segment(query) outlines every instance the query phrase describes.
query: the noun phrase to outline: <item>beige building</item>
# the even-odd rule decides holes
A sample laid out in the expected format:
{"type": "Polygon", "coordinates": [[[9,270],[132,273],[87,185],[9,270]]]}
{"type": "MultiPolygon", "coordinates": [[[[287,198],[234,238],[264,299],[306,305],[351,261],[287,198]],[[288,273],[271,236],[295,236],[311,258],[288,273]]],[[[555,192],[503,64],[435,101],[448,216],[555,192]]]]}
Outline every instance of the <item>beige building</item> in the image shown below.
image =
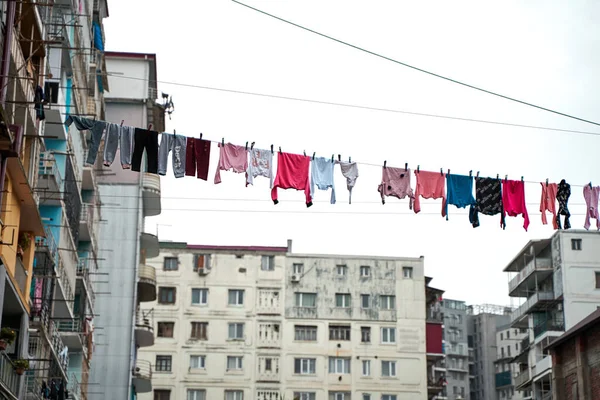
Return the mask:
{"type": "Polygon", "coordinates": [[[156,302],[142,305],[151,311],[156,337],[154,346],[140,349],[139,358],[151,362],[153,393],[139,394],[139,400],[190,399],[265,400],[299,399],[304,400],[394,400],[427,398],[427,385],[425,351],[425,303],[423,258],[402,258],[293,254],[290,241],[286,247],[227,246],[195,246],[184,243],[162,242],[160,256],[147,262],[157,269],[158,298],[156,302]]]}

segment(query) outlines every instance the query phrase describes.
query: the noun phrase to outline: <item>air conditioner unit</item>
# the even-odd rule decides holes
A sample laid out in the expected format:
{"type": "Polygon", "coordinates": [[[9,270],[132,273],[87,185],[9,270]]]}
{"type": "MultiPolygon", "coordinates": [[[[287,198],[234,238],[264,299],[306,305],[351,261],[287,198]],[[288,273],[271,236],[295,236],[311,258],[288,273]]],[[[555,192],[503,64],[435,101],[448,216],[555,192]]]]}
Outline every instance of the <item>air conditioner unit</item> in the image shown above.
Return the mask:
{"type": "Polygon", "coordinates": [[[203,276],[208,274],[210,270],[211,269],[205,268],[198,268],[198,275],[203,276]]]}
{"type": "Polygon", "coordinates": [[[296,283],[300,282],[300,275],[296,274],[293,274],[291,278],[291,282],[295,282],[296,283]]]}

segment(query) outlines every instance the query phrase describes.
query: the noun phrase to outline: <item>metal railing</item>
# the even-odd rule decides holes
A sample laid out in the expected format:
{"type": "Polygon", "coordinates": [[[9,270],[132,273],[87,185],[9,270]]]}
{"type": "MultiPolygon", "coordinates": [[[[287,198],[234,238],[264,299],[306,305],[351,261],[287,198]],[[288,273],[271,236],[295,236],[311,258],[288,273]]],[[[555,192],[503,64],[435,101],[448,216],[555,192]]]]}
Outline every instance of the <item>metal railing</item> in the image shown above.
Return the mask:
{"type": "Polygon", "coordinates": [[[154,324],[153,317],[153,312],[152,310],[148,310],[144,312],[144,310],[139,309],[136,313],[136,327],[138,328],[142,327],[147,329],[151,331],[153,331],[154,324]]]}
{"type": "Polygon", "coordinates": [[[65,270],[62,260],[59,260],[57,270],[58,277],[63,287],[64,293],[64,297],[66,301],[67,306],[72,313],[72,303],[70,300],[74,298],[73,290],[69,281],[68,276],[65,270]]]}
{"type": "Polygon", "coordinates": [[[82,328],[81,321],[78,319],[74,319],[72,320],[64,320],[58,321],[56,322],[57,330],[60,332],[79,333],[83,333],[82,328]]]}
{"type": "Polygon", "coordinates": [[[141,360],[137,359],[135,365],[132,371],[132,374],[135,378],[151,380],[152,378],[152,367],[150,362],[145,360],[141,360]]]}
{"type": "Polygon", "coordinates": [[[66,373],[69,362],[68,350],[65,345],[60,335],[59,330],[54,322],[55,321],[50,321],[50,326],[49,339],[52,346],[58,358],[59,363],[66,373]]]}
{"type": "Polygon", "coordinates": [[[535,293],[531,296],[517,309],[511,313],[511,322],[513,322],[529,312],[530,309],[534,306],[540,301],[548,301],[554,299],[554,293],[551,291],[541,291],[535,293]]]}
{"type": "Polygon", "coordinates": [[[443,314],[441,311],[430,309],[427,314],[427,317],[426,322],[442,323],[443,321],[443,314]]]}
{"type": "Polygon", "coordinates": [[[564,322],[562,321],[557,321],[549,320],[539,324],[534,327],[534,336],[537,337],[544,333],[548,331],[557,331],[561,332],[564,331],[564,322]]]}
{"type": "Polygon", "coordinates": [[[17,398],[19,386],[19,377],[16,373],[14,369],[13,365],[10,359],[2,352],[0,355],[0,380],[17,398]]]}
{"type": "Polygon", "coordinates": [[[521,342],[520,349],[521,351],[519,352],[523,352],[529,348],[530,344],[530,338],[528,334],[521,342]]]}
{"type": "Polygon", "coordinates": [[[529,369],[527,369],[523,371],[518,375],[516,376],[515,381],[515,387],[518,387],[526,383],[530,380],[530,374],[529,369]]]}
{"type": "Polygon", "coordinates": [[[73,395],[80,396],[81,394],[80,383],[74,373],[72,373],[71,376],[68,381],[67,388],[70,394],[75,394],[73,395]]]}
{"type": "Polygon", "coordinates": [[[57,165],[56,159],[53,153],[49,152],[41,152],[40,155],[39,167],[38,176],[52,176],[56,179],[58,187],[61,187],[63,180],[57,165]]]}
{"type": "Polygon", "coordinates": [[[95,293],[93,284],[91,280],[90,281],[90,276],[89,272],[91,263],[89,257],[80,257],[77,267],[77,276],[82,278],[85,284],[90,299],[92,304],[95,304],[95,293]]]}
{"type": "Polygon", "coordinates": [[[50,255],[54,263],[58,263],[58,247],[54,236],[51,229],[48,226],[44,225],[45,237],[36,237],[35,242],[36,248],[40,248],[45,247],[50,255]]]}
{"type": "Polygon", "coordinates": [[[27,291],[27,279],[29,274],[24,265],[21,259],[17,255],[15,266],[15,279],[17,283],[22,295],[29,296],[29,294],[27,291]]]}
{"type": "Polygon", "coordinates": [[[528,262],[524,268],[509,282],[509,292],[511,292],[530,275],[535,271],[552,270],[552,259],[538,258],[528,262]]]}

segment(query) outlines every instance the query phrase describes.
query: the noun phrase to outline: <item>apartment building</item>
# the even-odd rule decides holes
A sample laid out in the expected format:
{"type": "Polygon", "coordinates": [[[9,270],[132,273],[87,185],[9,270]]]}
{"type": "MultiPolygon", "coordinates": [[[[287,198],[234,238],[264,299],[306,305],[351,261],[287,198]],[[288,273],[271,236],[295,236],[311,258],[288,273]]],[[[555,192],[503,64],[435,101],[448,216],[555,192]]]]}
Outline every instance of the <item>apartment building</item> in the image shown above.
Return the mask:
{"type": "Polygon", "coordinates": [[[140,395],[140,399],[174,399],[279,400],[283,399],[318,400],[390,400],[427,398],[425,284],[422,258],[404,258],[293,254],[290,240],[286,247],[229,246],[189,245],[185,243],[161,242],[161,255],[149,262],[157,271],[158,298],[156,302],[143,305],[145,309],[152,310],[157,335],[154,346],[142,348],[138,356],[153,366],[152,393],[140,395]]]}
{"type": "Polygon", "coordinates": [[[446,378],[447,371],[445,361],[444,347],[443,342],[444,328],[442,308],[442,296],[445,291],[430,286],[431,277],[425,277],[426,311],[426,348],[427,370],[427,378],[428,400],[438,399],[447,383],[446,378]]]}
{"type": "Polygon", "coordinates": [[[443,316],[444,326],[443,332],[445,361],[444,366],[447,370],[446,375],[446,385],[441,395],[438,399],[464,399],[466,400],[470,398],[468,369],[468,361],[467,306],[464,301],[448,299],[443,299],[441,306],[441,311],[443,316]]]}
{"type": "Polygon", "coordinates": [[[515,391],[515,378],[519,372],[519,365],[512,360],[519,354],[521,346],[528,346],[529,336],[526,329],[522,329],[512,328],[509,323],[498,327],[496,331],[496,350],[497,350],[495,363],[495,378],[496,400],[521,400],[530,396],[528,393],[515,391]]]}
{"type": "MultiPolygon", "coordinates": [[[[159,255],[159,244],[157,236],[145,231],[145,218],[158,215],[161,211],[161,190],[159,175],[122,169],[118,151],[111,167],[99,166],[98,184],[100,196],[105,204],[99,242],[100,251],[99,268],[100,279],[105,281],[105,290],[97,302],[95,324],[101,331],[97,336],[90,380],[96,386],[87,399],[136,399],[139,394],[152,391],[152,368],[150,363],[138,358],[138,349],[154,344],[155,330],[150,307],[140,311],[140,306],[157,299],[155,267],[148,265],[148,260],[159,255]]],[[[164,131],[164,112],[162,106],[156,103],[156,56],[149,54],[119,53],[106,52],[105,57],[108,71],[129,78],[135,85],[123,90],[123,78],[115,80],[114,76],[110,74],[108,81],[112,91],[106,95],[106,121],[117,122],[123,120],[129,125],[141,127],[153,122],[155,130],[164,131]]],[[[142,163],[144,169],[146,164],[145,159],[142,163]]]]}
{"type": "Polygon", "coordinates": [[[581,230],[570,230],[555,232],[551,238],[531,241],[517,254],[504,270],[510,274],[509,293],[511,297],[522,298],[523,302],[510,316],[511,327],[526,330],[528,335],[521,346],[515,361],[519,363],[519,374],[515,380],[516,391],[531,392],[532,398],[546,400],[552,397],[552,362],[545,347],[556,338],[585,318],[600,306],[600,233],[581,230]]]}

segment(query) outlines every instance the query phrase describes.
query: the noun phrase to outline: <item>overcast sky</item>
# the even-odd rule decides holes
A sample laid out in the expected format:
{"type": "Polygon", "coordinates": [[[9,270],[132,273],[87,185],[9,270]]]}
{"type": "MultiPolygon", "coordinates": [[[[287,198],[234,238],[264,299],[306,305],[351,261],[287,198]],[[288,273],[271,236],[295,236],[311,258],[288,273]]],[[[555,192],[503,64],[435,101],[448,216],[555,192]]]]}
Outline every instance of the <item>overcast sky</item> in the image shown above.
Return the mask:
{"type": "MultiPolygon", "coordinates": [[[[257,178],[255,186],[244,188],[244,176],[224,171],[221,185],[212,184],[219,151],[214,143],[208,183],[194,178],[173,179],[172,165],[162,182],[163,214],[147,220],[146,231],[158,232],[161,240],[186,241],[193,244],[284,245],[293,238],[293,252],[425,257],[425,274],[434,278],[433,285],[447,291],[445,296],[473,303],[511,304],[507,294],[508,275],[501,270],[530,239],[549,237],[553,232],[551,224],[543,227],[539,211],[540,183],[527,183],[526,196],[531,224],[526,234],[521,217],[507,219],[507,229],[500,230],[498,216],[481,218],[481,227],[472,229],[465,211],[451,206],[449,222],[440,216],[441,201],[425,199],[422,212],[415,216],[406,202],[391,198],[382,206],[377,188],[381,178],[381,166],[362,165],[350,206],[344,178],[336,167],[337,204],[329,205],[329,192],[317,192],[314,206],[306,210],[301,192],[280,190],[280,205],[272,205],[267,179],[257,178]]],[[[390,109],[600,133],[600,127],[564,118],[450,83],[336,43],[225,0],[184,1],[130,0],[109,2],[110,17],[105,20],[107,50],[157,53],[158,80],[390,109]]],[[[494,91],[591,120],[600,120],[600,3],[592,1],[554,2],[543,1],[484,3],[476,1],[407,3],[394,1],[267,1],[247,0],[247,4],[318,31],[421,68],[494,91]]],[[[600,184],[599,136],[461,121],[237,94],[159,83],[159,89],[173,96],[176,110],[166,127],[178,133],[241,144],[254,141],[257,148],[282,147],[283,151],[330,157],[332,153],[373,164],[403,167],[406,161],[412,169],[437,171],[441,168],[460,174],[479,171],[482,176],[501,176],[535,182],[567,180],[572,186],[571,207],[573,228],[583,228],[584,215],[582,184],[600,184]]]]}

